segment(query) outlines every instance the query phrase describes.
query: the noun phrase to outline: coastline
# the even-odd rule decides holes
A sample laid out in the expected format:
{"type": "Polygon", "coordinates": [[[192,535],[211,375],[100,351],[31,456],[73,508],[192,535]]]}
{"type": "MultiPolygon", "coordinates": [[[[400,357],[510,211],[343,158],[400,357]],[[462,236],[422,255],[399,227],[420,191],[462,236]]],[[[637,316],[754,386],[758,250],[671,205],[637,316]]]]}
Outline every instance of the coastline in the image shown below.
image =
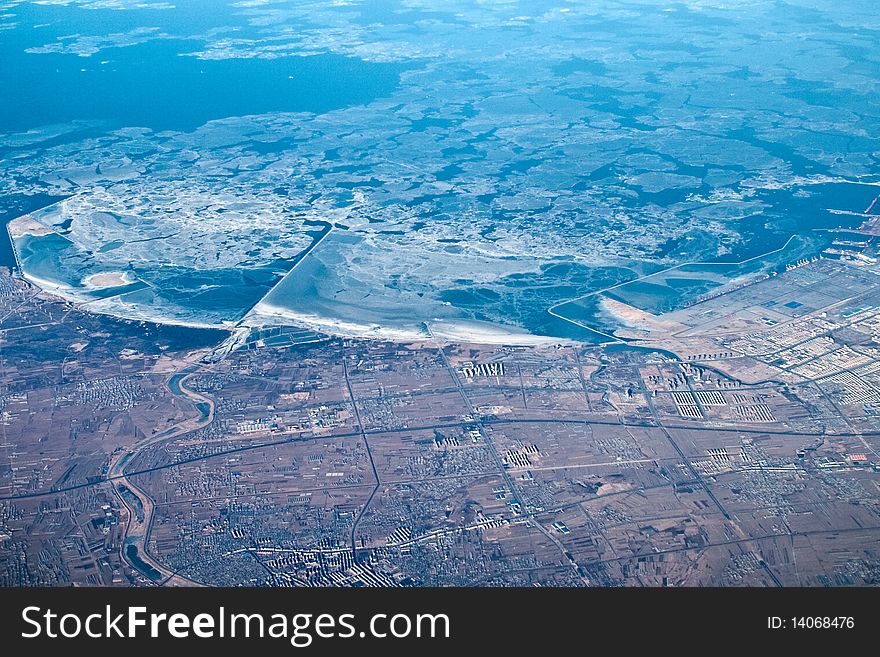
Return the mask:
{"type": "Polygon", "coordinates": [[[440,339],[444,341],[483,344],[505,344],[515,346],[567,344],[576,341],[548,336],[539,336],[493,324],[471,320],[451,321],[447,320],[425,321],[425,328],[384,327],[376,324],[358,324],[309,314],[299,313],[260,301],[239,324],[245,326],[254,327],[267,325],[256,321],[261,318],[286,320],[295,325],[329,335],[344,337],[387,340],[397,342],[421,342],[440,339]]]}
{"type": "Polygon", "coordinates": [[[84,298],[76,293],[72,287],[43,279],[28,273],[23,273],[22,278],[35,287],[41,292],[57,298],[65,302],[74,304],[86,312],[112,317],[121,321],[143,322],[197,329],[219,330],[233,332],[235,328],[235,324],[215,324],[182,320],[178,318],[154,315],[150,313],[132,309],[131,313],[124,316],[107,307],[114,299],[94,299],[84,298]]]}
{"type": "Polygon", "coordinates": [[[380,340],[403,343],[438,341],[451,343],[500,344],[514,346],[550,346],[566,344],[578,344],[576,340],[531,334],[517,329],[474,320],[451,321],[447,320],[427,321],[423,328],[385,327],[375,324],[358,324],[314,315],[298,313],[263,302],[257,303],[239,322],[217,323],[196,322],[154,314],[133,306],[129,308],[121,302],[111,299],[89,299],[77,294],[74,288],[24,273],[23,278],[44,293],[81,307],[84,311],[107,316],[124,321],[145,322],[189,328],[219,330],[232,333],[241,328],[256,329],[279,325],[284,321],[292,325],[335,337],[380,340]],[[114,304],[117,310],[126,307],[129,311],[125,315],[114,311],[114,304]]]}
{"type": "Polygon", "coordinates": [[[68,285],[41,278],[30,273],[22,269],[21,276],[40,290],[49,294],[53,294],[67,301],[78,303],[84,302],[72,292],[74,288],[68,285]],[[61,293],[60,290],[67,290],[71,292],[71,296],[76,298],[70,298],[61,293]]]}

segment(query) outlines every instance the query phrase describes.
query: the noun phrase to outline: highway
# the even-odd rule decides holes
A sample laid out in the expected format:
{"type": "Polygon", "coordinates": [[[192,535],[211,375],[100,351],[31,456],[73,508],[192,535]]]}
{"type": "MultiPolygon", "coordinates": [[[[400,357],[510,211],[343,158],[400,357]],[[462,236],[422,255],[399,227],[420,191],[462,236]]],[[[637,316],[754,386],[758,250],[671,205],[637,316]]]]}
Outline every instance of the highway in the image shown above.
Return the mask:
{"type": "MultiPolygon", "coordinates": [[[[385,428],[365,430],[364,435],[374,435],[436,430],[447,428],[463,428],[480,424],[484,426],[500,426],[512,424],[537,424],[588,425],[661,429],[655,423],[608,421],[588,419],[556,418],[493,418],[482,418],[479,422],[465,420],[453,422],[411,426],[403,428],[385,428]]],[[[161,470],[185,464],[252,450],[275,446],[298,441],[325,440],[332,438],[361,437],[361,430],[319,436],[299,437],[291,437],[236,447],[227,450],[180,460],[173,463],[155,466],[125,473],[129,477],[161,470]]],[[[826,434],[819,432],[807,432],[770,430],[751,425],[732,427],[711,427],[711,431],[737,434],[802,436],[820,439],[830,436],[858,438],[864,436],[880,436],[880,431],[826,434]]],[[[90,487],[121,478],[117,476],[41,491],[4,496],[0,496],[0,500],[30,499],[90,487]]],[[[661,428],[684,430],[710,430],[697,426],[672,425],[667,423],[661,428]]]]}
{"type": "Polygon", "coordinates": [[[345,352],[343,347],[342,357],[344,377],[349,396],[351,401],[355,416],[359,434],[363,441],[365,446],[375,481],[375,485],[366,501],[360,510],[352,525],[351,534],[351,549],[356,562],[357,556],[356,533],[358,525],[380,487],[380,479],[375,464],[367,436],[361,420],[356,399],[354,395],[349,376],[345,352]]]}

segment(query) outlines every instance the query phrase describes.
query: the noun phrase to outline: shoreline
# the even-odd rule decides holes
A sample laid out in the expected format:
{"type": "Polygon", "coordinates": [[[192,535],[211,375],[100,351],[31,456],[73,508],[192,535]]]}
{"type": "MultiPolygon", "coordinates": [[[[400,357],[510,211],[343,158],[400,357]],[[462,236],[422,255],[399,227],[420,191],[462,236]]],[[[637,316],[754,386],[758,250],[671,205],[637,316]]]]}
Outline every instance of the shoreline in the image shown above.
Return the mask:
{"type": "Polygon", "coordinates": [[[329,335],[352,338],[381,339],[397,342],[423,342],[440,339],[444,341],[479,344],[502,344],[514,346],[548,346],[560,344],[575,344],[579,341],[551,336],[534,335],[524,331],[475,320],[452,321],[448,320],[426,320],[423,328],[385,327],[375,324],[361,324],[322,317],[318,315],[300,313],[260,301],[239,324],[250,327],[263,327],[271,324],[252,322],[260,318],[289,320],[292,324],[329,335]]]}
{"type": "Polygon", "coordinates": [[[179,326],[187,328],[217,330],[232,333],[236,326],[232,324],[213,324],[187,321],[181,319],[155,316],[148,313],[135,313],[131,316],[123,316],[97,304],[112,301],[112,297],[108,299],[94,299],[84,298],[74,292],[75,288],[43,279],[28,273],[24,273],[19,276],[41,292],[57,298],[64,302],[73,304],[83,311],[114,318],[121,321],[140,322],[162,325],[179,326]]]}
{"type": "Polygon", "coordinates": [[[40,290],[49,294],[53,294],[67,301],[75,302],[80,302],[77,297],[77,301],[59,293],[60,290],[67,290],[71,291],[75,289],[68,285],[41,278],[21,269],[21,277],[29,282],[40,290]]]}
{"type": "Polygon", "coordinates": [[[524,331],[475,320],[450,321],[446,320],[426,321],[422,329],[385,327],[375,324],[361,324],[298,313],[260,301],[238,321],[221,324],[202,323],[137,311],[125,316],[114,312],[109,306],[113,299],[87,299],[76,293],[75,288],[38,277],[24,272],[21,277],[44,293],[75,305],[84,311],[106,316],[123,321],[141,322],[197,329],[225,331],[231,335],[238,329],[245,328],[251,330],[283,325],[279,320],[287,320],[290,326],[295,326],[333,337],[380,340],[399,343],[439,341],[454,343],[485,344],[517,346],[547,346],[581,344],[578,340],[549,336],[534,335],[524,331]]]}

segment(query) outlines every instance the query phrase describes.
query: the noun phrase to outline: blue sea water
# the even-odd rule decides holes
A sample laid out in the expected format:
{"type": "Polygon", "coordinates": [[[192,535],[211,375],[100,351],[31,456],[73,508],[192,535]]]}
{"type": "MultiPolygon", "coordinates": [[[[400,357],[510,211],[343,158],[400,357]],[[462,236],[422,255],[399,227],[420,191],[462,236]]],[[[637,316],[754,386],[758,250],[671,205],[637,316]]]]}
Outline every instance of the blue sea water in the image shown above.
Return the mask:
{"type": "MultiPolygon", "coordinates": [[[[17,27],[0,31],[0,88],[9,91],[0,105],[0,135],[52,125],[72,130],[24,147],[0,141],[0,158],[46,158],[30,169],[5,159],[3,169],[29,175],[36,195],[0,207],[4,221],[40,206],[58,161],[82,176],[59,184],[88,195],[92,184],[112,188],[100,169],[125,159],[129,186],[118,193],[149,197],[137,185],[178,177],[211,194],[288,201],[301,217],[335,213],[356,230],[335,233],[310,257],[286,254],[271,264],[199,271],[185,261],[108,264],[126,242],[117,238],[87,251],[68,234],[23,238],[18,246],[30,274],[68,286],[96,301],[112,297],[126,304],[211,322],[235,322],[262,298],[292,311],[356,323],[392,324],[440,317],[512,324],[538,334],[592,340],[588,325],[611,331],[592,294],[614,287],[607,295],[657,314],[677,307],[733,278],[785,264],[761,255],[783,247],[795,233],[805,239],[782,255],[791,259],[816,254],[831,238],[824,230],[854,228],[864,219],[828,210],[864,211],[878,190],[856,180],[876,173],[876,92],[854,93],[858,75],[876,79],[872,28],[860,24],[841,30],[838,7],[792,11],[770,4],[733,11],[632,0],[624,17],[617,2],[597,0],[594,12],[572,12],[558,22],[554,3],[503,3],[464,7],[372,0],[295,11],[302,3],[242,3],[190,0],[171,10],[118,11],[57,5],[15,4],[17,27]],[[262,140],[257,128],[230,128],[231,150],[208,138],[185,142],[207,165],[180,173],[190,159],[155,156],[186,141],[153,134],[131,149],[113,147],[115,128],[138,126],[158,131],[192,131],[214,118],[291,112],[319,117],[309,124],[298,114],[262,140]],[[502,265],[493,281],[466,258],[476,240],[482,254],[520,245],[522,253],[499,257],[544,262],[512,274],[502,265]],[[137,282],[106,290],[89,290],[81,283],[86,274],[125,268],[137,282]],[[198,58],[211,45],[245,43],[283,56],[242,55],[198,58]],[[755,211],[728,217],[708,200],[716,191],[731,192],[755,211]],[[433,258],[449,257],[462,272],[454,283],[429,281],[433,258]],[[618,286],[679,262],[727,262],[731,266],[695,266],[618,286]],[[754,40],[754,27],[773,24],[771,47],[754,40]],[[615,251],[616,243],[645,228],[641,241],[615,251]],[[388,245],[355,235],[358,230],[388,237],[388,245]],[[408,259],[394,248],[420,249],[422,257],[408,259]],[[84,146],[58,154],[53,147],[80,142],[84,146]],[[96,52],[75,54],[93,40],[96,52]],[[802,182],[812,176],[841,182],[802,182]],[[303,39],[307,55],[292,48],[303,39]]],[[[262,233],[246,246],[249,264],[273,243],[262,233]]],[[[307,233],[316,241],[329,229],[330,221],[306,221],[307,233]]],[[[199,195],[179,186],[168,194],[181,203],[199,195]]],[[[0,263],[12,263],[12,246],[0,239],[0,263]]],[[[120,221],[118,215],[96,211],[93,218],[120,221]]],[[[138,198],[127,207],[150,215],[138,198]]]]}
{"type": "MultiPolygon", "coordinates": [[[[33,53],[26,50],[70,39],[71,35],[103,36],[132,30],[131,12],[77,9],[28,4],[21,9],[22,27],[4,32],[0,42],[0,89],[8,90],[0,107],[0,132],[17,131],[78,120],[106,122],[109,126],[145,127],[157,130],[192,130],[213,119],[271,112],[323,112],[370,101],[393,90],[405,65],[374,62],[332,54],[319,54],[309,57],[201,59],[191,55],[204,47],[203,42],[186,37],[191,31],[222,25],[230,20],[231,6],[221,2],[183,2],[180,9],[148,12],[138,16],[143,25],[157,28],[169,37],[106,48],[88,57],[64,53],[33,53]]],[[[243,37],[250,32],[246,26],[235,35],[243,37]]]]}

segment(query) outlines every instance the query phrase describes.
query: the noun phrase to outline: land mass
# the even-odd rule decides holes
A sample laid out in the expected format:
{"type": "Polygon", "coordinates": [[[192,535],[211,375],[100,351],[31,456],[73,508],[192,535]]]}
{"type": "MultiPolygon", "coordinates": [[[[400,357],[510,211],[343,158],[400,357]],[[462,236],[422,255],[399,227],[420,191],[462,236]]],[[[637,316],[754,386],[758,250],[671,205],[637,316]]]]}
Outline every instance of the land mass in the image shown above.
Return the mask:
{"type": "Polygon", "coordinates": [[[418,340],[338,337],[295,326],[254,327],[230,340],[229,333],[125,321],[70,308],[20,278],[0,275],[0,364],[5,445],[0,466],[0,575],[4,584],[217,585],[767,585],[877,584],[880,560],[870,547],[880,539],[880,411],[880,268],[864,261],[823,258],[654,319],[612,303],[611,309],[653,330],[614,345],[514,344],[456,340],[431,325],[418,340]],[[748,330],[718,330],[749,318],[748,330]]]}

